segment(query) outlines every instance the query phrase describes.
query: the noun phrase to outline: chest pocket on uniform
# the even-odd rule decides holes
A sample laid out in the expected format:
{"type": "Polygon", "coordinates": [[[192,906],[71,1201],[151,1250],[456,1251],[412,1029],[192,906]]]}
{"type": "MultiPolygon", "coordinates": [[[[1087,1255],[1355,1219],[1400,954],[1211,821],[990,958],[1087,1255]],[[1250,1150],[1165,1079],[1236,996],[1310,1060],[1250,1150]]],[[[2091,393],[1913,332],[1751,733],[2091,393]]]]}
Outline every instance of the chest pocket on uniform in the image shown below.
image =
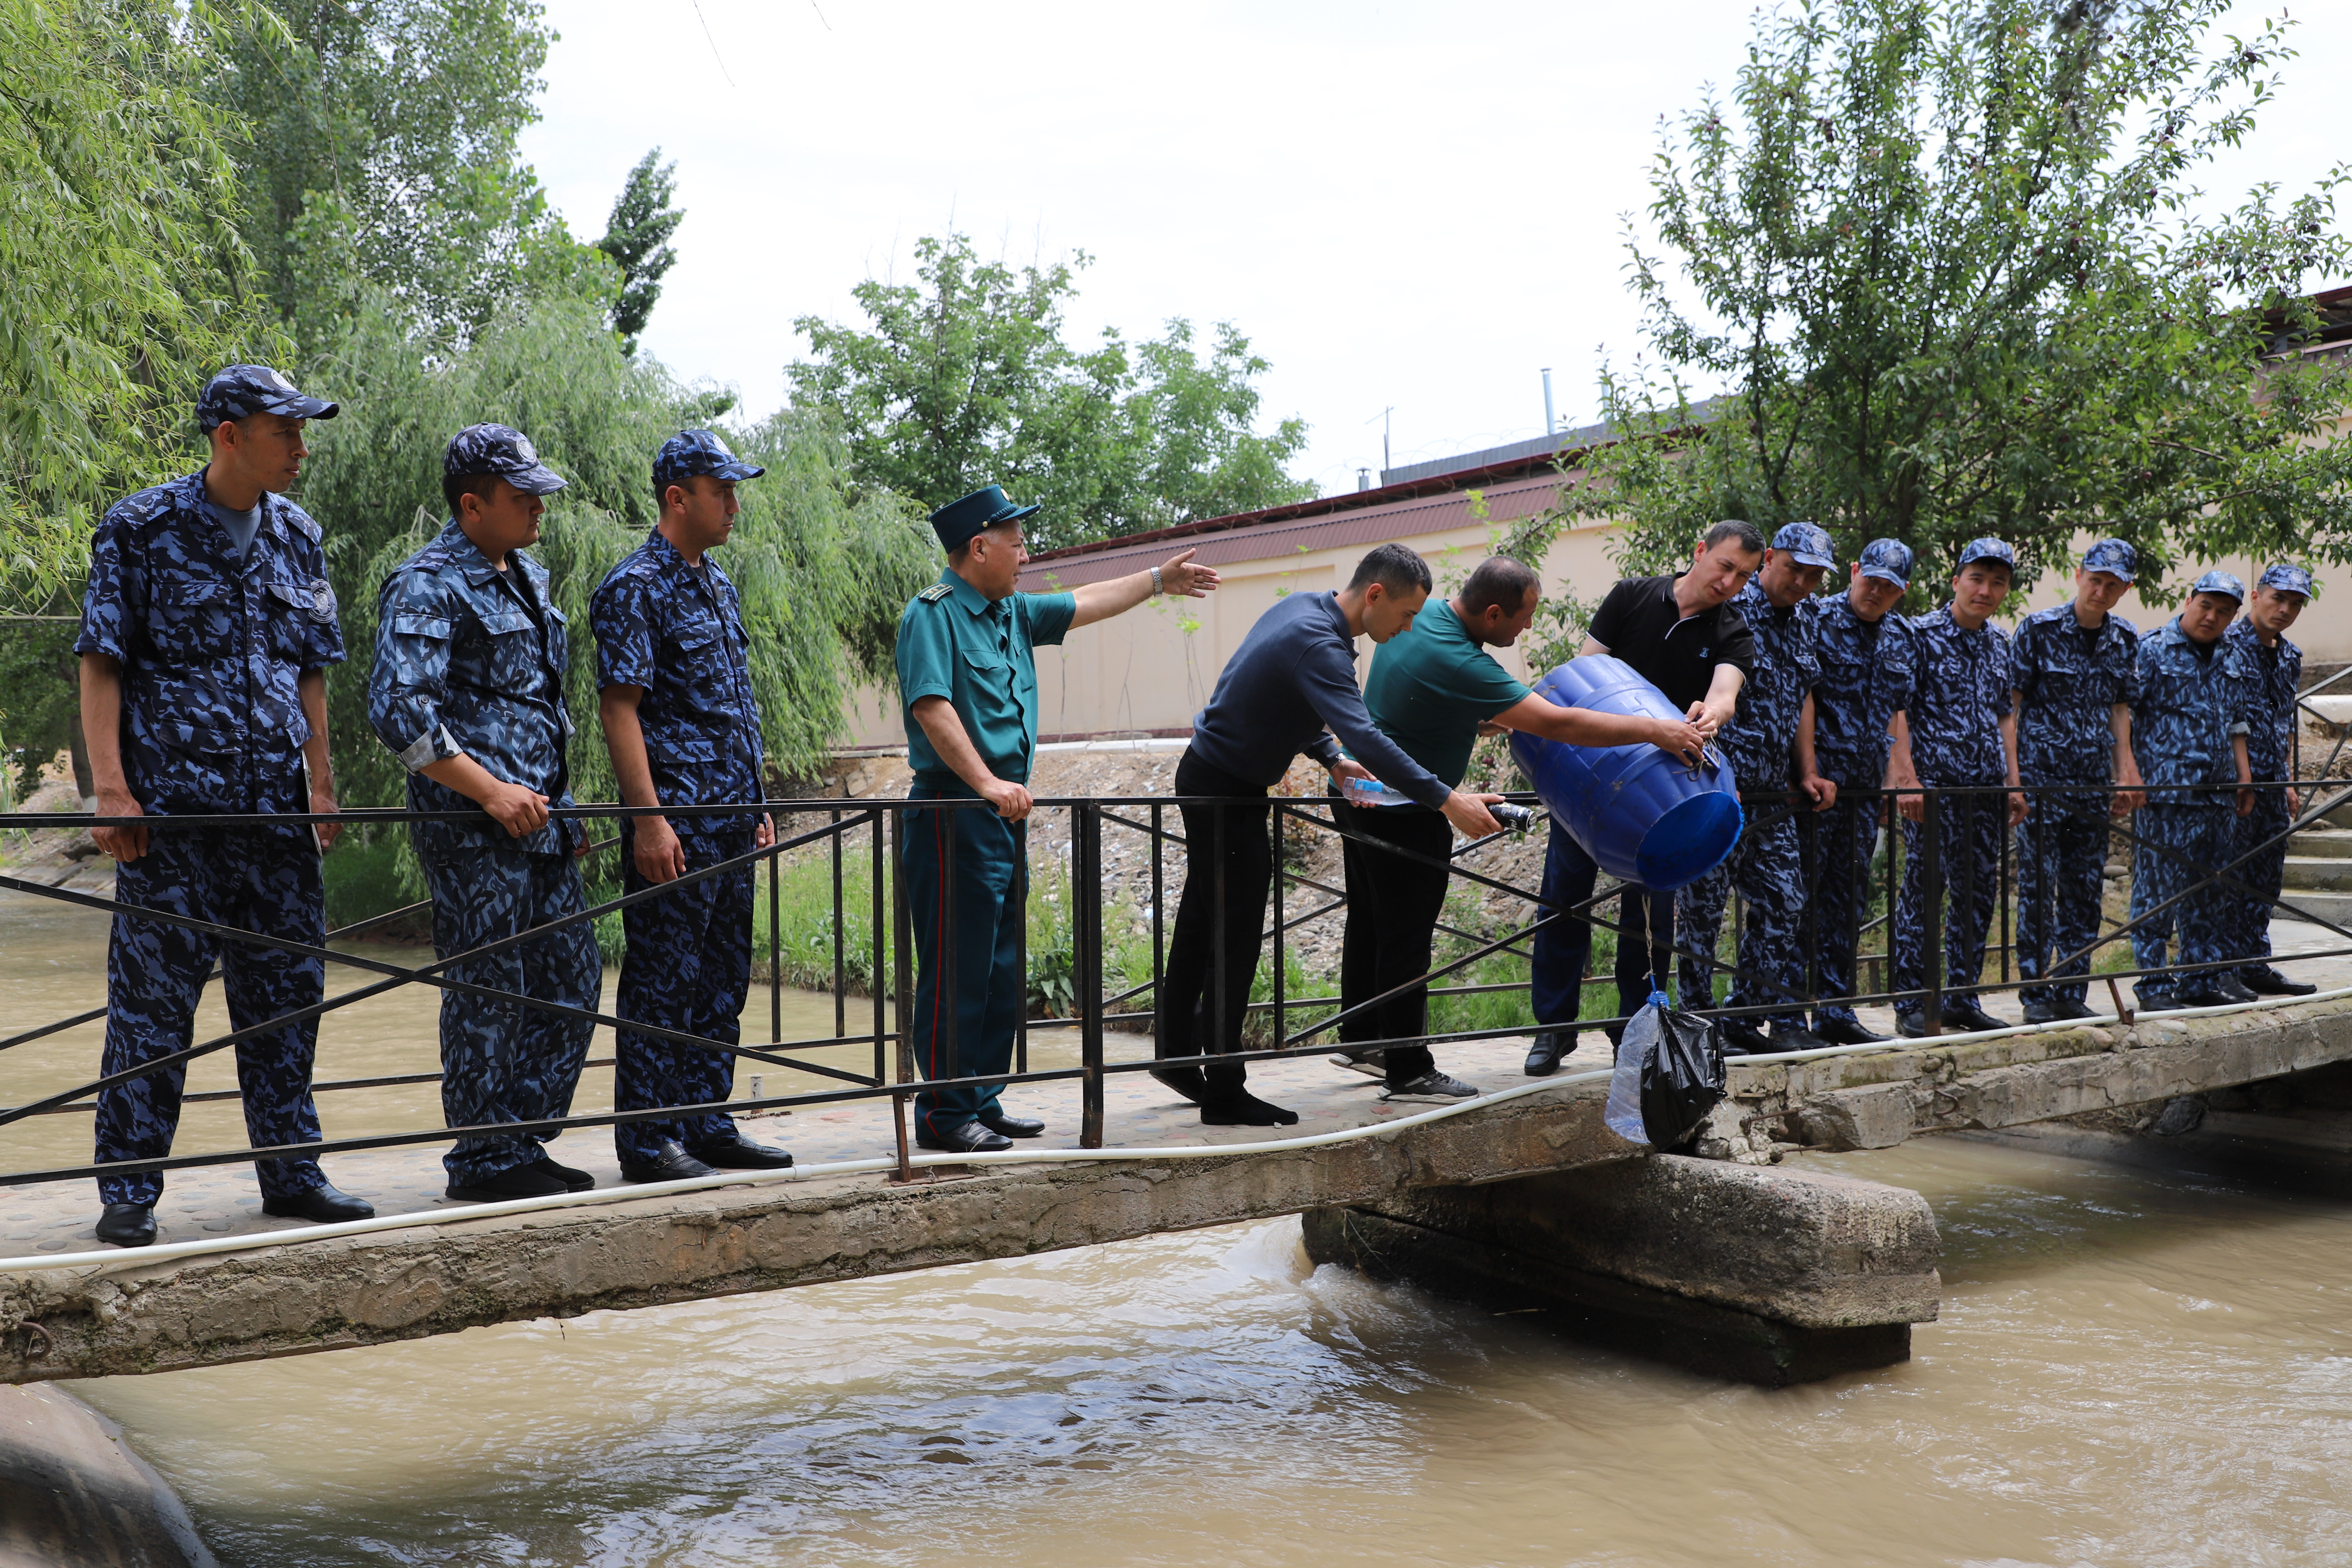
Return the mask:
{"type": "Polygon", "coordinates": [[[158,586],[153,598],[160,613],[152,618],[147,633],[163,664],[205,662],[236,657],[240,652],[241,620],[236,596],[226,585],[216,583],[181,583],[158,586]]]}
{"type": "Polygon", "coordinates": [[[535,692],[541,676],[534,623],[529,615],[519,609],[485,613],[478,617],[487,647],[482,659],[487,683],[508,694],[521,695],[535,692]]]}
{"type": "MultiPolygon", "coordinates": [[[[320,596],[307,584],[289,582],[271,582],[263,602],[268,615],[270,652],[279,660],[299,661],[306,647],[308,626],[317,622],[320,596]]],[[[331,605],[331,597],[324,601],[331,605]]]]}

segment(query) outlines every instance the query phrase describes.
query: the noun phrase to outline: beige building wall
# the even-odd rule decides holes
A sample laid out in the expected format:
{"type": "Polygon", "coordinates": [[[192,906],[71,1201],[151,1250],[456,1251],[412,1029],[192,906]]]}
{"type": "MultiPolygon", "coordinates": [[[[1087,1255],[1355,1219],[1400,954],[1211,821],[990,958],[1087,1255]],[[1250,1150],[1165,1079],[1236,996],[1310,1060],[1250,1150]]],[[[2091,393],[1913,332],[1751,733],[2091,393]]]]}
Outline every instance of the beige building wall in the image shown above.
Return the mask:
{"type": "MultiPolygon", "coordinates": [[[[1258,617],[1288,592],[1329,590],[1342,584],[1370,543],[1352,540],[1344,544],[1217,563],[1223,587],[1202,600],[1159,600],[1111,620],[1072,632],[1062,647],[1038,649],[1041,734],[1057,736],[1184,730],[1207,699],[1226,660],[1258,617]]],[[[1457,581],[1488,552],[1492,527],[1538,510],[1542,497],[1530,489],[1497,500],[1488,521],[1395,536],[1428,558],[1442,585],[1457,581]]],[[[1540,568],[1548,595],[1569,585],[1587,603],[1596,603],[1621,575],[1608,555],[1612,525],[1593,523],[1563,533],[1540,568]]],[[[2340,568],[2315,574],[2319,591],[2290,635],[2312,663],[2352,662],[2352,576],[2340,568]]],[[[863,689],[853,696],[854,744],[890,746],[905,742],[897,706],[863,689]]],[[[2052,573],[2025,595],[2025,612],[2062,602],[2073,595],[2072,574],[2052,573]]],[[[2145,605],[2129,593],[2116,611],[2144,633],[2164,623],[2175,611],[2145,605]]],[[[2252,585],[2262,563],[2233,559],[2194,564],[2172,580],[2184,583],[2216,563],[2252,585]]],[[[1517,648],[1496,651],[1506,668],[1525,680],[1534,677],[1517,648]]],[[[1359,678],[1369,668],[1372,644],[1360,644],[1359,678]]],[[[1230,552],[1249,537],[1239,531],[1222,538],[1230,552]]],[[[1151,560],[1173,554],[1185,540],[1161,546],[1151,560]]]]}

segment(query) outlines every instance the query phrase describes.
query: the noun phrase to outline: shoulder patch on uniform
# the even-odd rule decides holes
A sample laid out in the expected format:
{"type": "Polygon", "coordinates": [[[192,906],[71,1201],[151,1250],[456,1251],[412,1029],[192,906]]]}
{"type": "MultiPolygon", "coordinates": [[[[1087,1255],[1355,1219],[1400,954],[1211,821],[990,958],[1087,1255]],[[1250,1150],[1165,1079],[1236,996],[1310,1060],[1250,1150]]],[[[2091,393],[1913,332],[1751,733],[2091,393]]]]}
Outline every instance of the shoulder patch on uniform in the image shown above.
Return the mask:
{"type": "Polygon", "coordinates": [[[923,590],[915,596],[922,602],[936,603],[949,595],[952,592],[951,585],[943,583],[934,584],[923,590]]]}

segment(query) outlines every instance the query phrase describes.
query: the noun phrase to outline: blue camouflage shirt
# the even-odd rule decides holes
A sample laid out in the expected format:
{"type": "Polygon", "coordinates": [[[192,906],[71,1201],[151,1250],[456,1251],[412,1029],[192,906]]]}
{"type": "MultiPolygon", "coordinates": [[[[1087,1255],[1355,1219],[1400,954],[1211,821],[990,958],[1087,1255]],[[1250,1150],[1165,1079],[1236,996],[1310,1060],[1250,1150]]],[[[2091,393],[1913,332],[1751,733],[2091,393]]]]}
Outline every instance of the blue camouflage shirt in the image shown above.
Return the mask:
{"type": "MultiPolygon", "coordinates": [[[[376,658],[369,689],[370,722],[407,767],[410,808],[421,811],[479,813],[476,804],[418,771],[437,761],[465,753],[502,781],[524,785],[547,796],[551,805],[570,805],[566,747],[573,728],[561,689],[567,655],[566,619],[549,599],[547,570],[527,553],[517,550],[501,574],[451,520],[431,542],[388,575],[380,591],[376,658]]],[[[509,847],[534,854],[567,853],[582,840],[579,822],[556,818],[530,835],[512,839],[496,822],[478,816],[475,820],[414,824],[420,847],[509,847]]]]}
{"type": "Polygon", "coordinates": [[[1819,603],[1809,599],[1785,609],[1774,604],[1753,577],[1729,603],[1749,625],[1755,647],[1753,665],[1742,687],[1733,721],[1723,731],[1720,743],[1743,787],[1782,787],[1789,783],[1791,750],[1804,702],[1823,672],[1815,634],[1819,603]]]}
{"type": "MultiPolygon", "coordinates": [[[[764,798],[761,717],[748,667],[749,643],[737,591],[709,553],[698,572],[657,530],[610,573],[591,599],[592,627],[597,647],[599,688],[625,684],[645,689],[636,710],[656,795],[664,805],[755,802],[764,798]]],[[[754,815],[670,819],[680,833],[750,836],[757,827],[754,815]]]]}
{"type": "Polygon", "coordinates": [[[2241,647],[2232,645],[2226,634],[2203,655],[2179,629],[2178,617],[2141,637],[2135,668],[2133,706],[2133,748],[2151,803],[2232,805],[2226,789],[2238,782],[2231,735],[2248,732],[2248,717],[2257,700],[2256,677],[2241,647]]]}
{"type": "Polygon", "coordinates": [[[2011,640],[2011,687],[2023,700],[2019,712],[2018,739],[2021,782],[2028,784],[2068,782],[2108,783],[2114,768],[2113,706],[2128,701],[2140,637],[2134,626],[2111,613],[2097,628],[2082,628],[2069,602],[2026,616],[2011,640]]]}
{"type": "Polygon", "coordinates": [[[299,701],[299,679],[346,658],[316,522],[291,500],[265,492],[251,549],[242,553],[206,504],[201,470],[131,495],[110,510],[97,529],[75,652],[108,654],[122,664],[121,755],[128,788],[147,813],[184,815],[308,811],[300,748],[311,733],[299,701]]]}
{"type": "Polygon", "coordinates": [[[2296,720],[2294,700],[2302,674],[2303,654],[2298,646],[2283,635],[2275,647],[2263,646],[2250,621],[2242,616],[2232,621],[2223,635],[2223,643],[2235,647],[2252,679],[2253,690],[2248,713],[2248,751],[2252,775],[2258,780],[2286,779],[2296,720]]]}
{"type": "Polygon", "coordinates": [[[1999,722],[2011,710],[2011,668],[2008,636],[1990,622],[1971,632],[1958,626],[1947,605],[1913,619],[1913,691],[1907,712],[1913,763],[1923,784],[1994,784],[2004,781],[2008,767],[1999,722]]]}
{"type": "Polygon", "coordinates": [[[1910,621],[1891,611],[1874,625],[1857,616],[1846,594],[1818,601],[1814,612],[1814,641],[1822,672],[1815,687],[1816,722],[1815,738],[1816,764],[1822,775],[1844,786],[1875,788],[1883,782],[1891,740],[1888,731],[1892,716],[1910,706],[1914,676],[1916,635],[1910,621]]]}

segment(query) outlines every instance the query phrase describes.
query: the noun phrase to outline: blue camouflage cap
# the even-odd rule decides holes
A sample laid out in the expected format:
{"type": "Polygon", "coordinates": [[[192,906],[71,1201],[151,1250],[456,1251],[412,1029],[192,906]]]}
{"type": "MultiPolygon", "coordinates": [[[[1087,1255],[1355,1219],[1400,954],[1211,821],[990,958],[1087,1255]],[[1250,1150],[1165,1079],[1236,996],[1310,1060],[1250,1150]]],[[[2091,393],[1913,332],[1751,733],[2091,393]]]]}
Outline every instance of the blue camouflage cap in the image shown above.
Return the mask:
{"type": "Polygon", "coordinates": [[[2312,577],[2305,568],[2293,563],[2278,563],[2267,567],[2259,577],[2257,586],[2309,596],[2312,591],[2312,577]]]}
{"type": "Polygon", "coordinates": [[[2127,584],[2136,582],[2137,552],[2129,542],[2116,537],[2098,541],[2086,552],[2081,563],[2083,570],[2107,573],[2127,584]]]}
{"type": "Polygon", "coordinates": [[[264,412],[304,419],[333,418],[339,413],[339,405],[302,395],[283,374],[268,366],[237,363],[226,367],[211,378],[198,395],[195,411],[200,430],[208,433],[222,424],[264,412]]]}
{"type": "Polygon", "coordinates": [[[693,477],[708,475],[730,481],[739,481],[761,476],[765,468],[747,462],[734,455],[718,435],[707,429],[692,429],[680,432],[664,443],[653,464],[653,479],[657,492],[693,477]]]}
{"type": "Polygon", "coordinates": [[[549,495],[565,489],[568,482],[542,463],[529,438],[511,427],[497,424],[480,424],[461,431],[450,440],[445,454],[445,476],[453,477],[495,475],[505,479],[518,489],[531,495],[549,495]]]}
{"type": "Polygon", "coordinates": [[[1856,563],[1862,574],[1901,586],[1906,586],[1914,561],[1914,553],[1908,546],[1895,539],[1883,538],[1872,542],[1864,547],[1856,563]]]}
{"type": "Polygon", "coordinates": [[[2226,595],[2242,604],[2247,595],[2242,581],[2231,574],[2218,569],[2208,572],[2196,580],[2189,589],[2190,594],[2214,593],[2226,595]]]}
{"type": "Polygon", "coordinates": [[[1772,536],[1771,547],[1786,552],[1801,564],[1827,568],[1834,565],[1833,544],[1826,531],[1812,522],[1794,521],[1784,525],[1772,536]]]}
{"type": "Polygon", "coordinates": [[[1979,561],[1997,561],[2008,567],[2013,574],[2016,568],[2015,553],[2005,542],[1988,536],[1971,541],[1962,547],[1954,568],[1956,573],[1979,561]]]}

